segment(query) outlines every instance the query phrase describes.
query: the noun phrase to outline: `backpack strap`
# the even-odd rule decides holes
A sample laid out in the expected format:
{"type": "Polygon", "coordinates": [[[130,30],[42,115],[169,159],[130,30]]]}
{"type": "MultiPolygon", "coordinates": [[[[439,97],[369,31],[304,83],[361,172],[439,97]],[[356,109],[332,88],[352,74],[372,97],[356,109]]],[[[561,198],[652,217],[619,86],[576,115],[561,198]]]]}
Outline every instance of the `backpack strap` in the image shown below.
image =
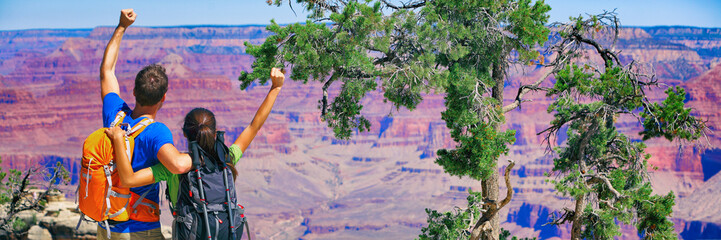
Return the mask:
{"type": "Polygon", "coordinates": [[[114,218],[126,211],[130,201],[130,195],[120,194],[117,193],[113,191],[114,192],[110,194],[121,198],[126,198],[128,199],[124,207],[116,212],[117,213],[112,214],[109,216],[107,217],[110,219],[114,218]]]}
{"type": "Polygon", "coordinates": [[[146,196],[153,188],[157,184],[157,182],[153,184],[152,185],[152,186],[141,195],[131,207],[133,210],[133,214],[137,213],[137,206],[141,204],[148,206],[155,209],[155,206],[150,205],[148,204],[142,203],[142,200],[144,200],[146,196]]]}
{"type": "Polygon", "coordinates": [[[232,163],[232,159],[228,156],[228,152],[227,147],[224,142],[224,131],[217,131],[216,134],[216,142],[215,146],[216,150],[216,153],[219,159],[223,163],[232,163]]]}
{"type": "MultiPolygon", "coordinates": [[[[249,227],[249,223],[248,225],[247,219],[244,223],[246,229],[247,237],[248,235],[248,240],[252,240],[251,237],[249,227]]],[[[241,233],[241,237],[242,239],[242,235],[241,233]]]]}
{"type": "Polygon", "coordinates": [[[127,130],[126,133],[127,136],[134,136],[134,137],[138,135],[148,126],[153,123],[154,123],[154,120],[150,118],[145,118],[127,130]]]}
{"type": "Polygon", "coordinates": [[[207,204],[203,186],[202,177],[202,171],[200,171],[200,163],[199,159],[200,157],[199,152],[200,154],[201,149],[196,141],[191,141],[189,144],[189,149],[191,152],[191,157],[195,166],[195,171],[197,174],[197,178],[199,191],[203,213],[203,218],[205,226],[208,239],[212,239],[209,224],[208,216],[208,212],[206,206],[207,204]]]}
{"type": "Polygon", "coordinates": [[[216,140],[222,142],[224,142],[224,133],[226,132],[222,131],[217,131],[216,134],[216,140]]]}
{"type": "Polygon", "coordinates": [[[224,131],[216,131],[216,142],[215,146],[217,155],[220,161],[222,166],[219,166],[222,171],[225,191],[226,200],[224,208],[225,208],[228,214],[229,218],[229,225],[231,233],[232,239],[236,239],[236,228],[240,226],[235,225],[237,221],[235,221],[232,207],[233,203],[230,194],[231,188],[229,182],[231,183],[233,182],[228,180],[228,175],[232,173],[228,170],[228,166],[224,163],[232,163],[232,159],[228,155],[228,151],[227,147],[224,142],[224,131]]]}
{"type": "Polygon", "coordinates": [[[154,120],[149,118],[145,118],[135,125],[136,126],[130,127],[128,125],[128,129],[126,131],[125,143],[126,147],[126,155],[128,159],[128,160],[132,162],[133,156],[129,136],[136,137],[148,126],[153,123],[154,123],[154,120]]]}
{"type": "Polygon", "coordinates": [[[236,239],[236,227],[239,227],[235,225],[236,221],[234,218],[232,207],[234,203],[231,200],[230,193],[231,187],[229,186],[228,175],[231,172],[227,169],[227,165],[222,168],[223,174],[224,184],[225,190],[225,194],[226,198],[225,207],[228,213],[230,230],[232,235],[232,239],[236,239]]]}
{"type": "Polygon", "coordinates": [[[110,210],[111,206],[110,200],[109,198],[112,191],[112,186],[113,186],[111,177],[112,169],[107,165],[103,165],[103,169],[105,174],[106,180],[108,184],[107,186],[105,199],[106,201],[106,210],[104,216],[108,214],[110,210]]]}
{"type": "MultiPolygon", "coordinates": [[[[150,118],[145,118],[131,127],[128,124],[126,131],[125,137],[126,153],[127,158],[132,162],[133,158],[133,150],[131,146],[130,141],[131,137],[136,137],[148,126],[155,122],[150,118]]],[[[152,186],[142,194],[139,198],[131,207],[133,214],[136,214],[138,205],[141,204],[146,205],[156,210],[155,206],[148,204],[142,202],[147,194],[154,188],[152,186]]],[[[130,201],[128,199],[124,208],[119,211],[113,215],[118,215],[125,211],[130,201]]],[[[122,112],[124,116],[123,110],[118,113],[119,116],[122,112]]],[[[158,183],[154,183],[154,185],[158,183]]],[[[115,216],[111,216],[111,218],[115,216]]],[[[127,197],[130,198],[130,196],[127,197]]]]}
{"type": "Polygon", "coordinates": [[[188,146],[190,156],[191,156],[193,168],[194,166],[197,171],[199,169],[201,165],[200,160],[200,152],[198,152],[203,150],[198,146],[198,145],[196,141],[192,141],[190,142],[189,143],[189,148],[188,146]]]}
{"type": "Polygon", "coordinates": [[[125,111],[121,110],[116,114],[116,116],[114,120],[110,125],[112,127],[116,126],[122,123],[123,120],[126,115],[125,111]]]}

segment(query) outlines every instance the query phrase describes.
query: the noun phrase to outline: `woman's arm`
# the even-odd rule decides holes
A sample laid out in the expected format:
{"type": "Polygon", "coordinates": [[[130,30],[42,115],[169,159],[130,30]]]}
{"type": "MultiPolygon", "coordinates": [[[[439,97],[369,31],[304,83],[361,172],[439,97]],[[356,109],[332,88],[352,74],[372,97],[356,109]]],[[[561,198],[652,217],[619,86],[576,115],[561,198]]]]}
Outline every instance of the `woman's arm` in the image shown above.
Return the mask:
{"type": "Polygon", "coordinates": [[[126,188],[143,186],[154,183],[155,181],[153,173],[149,167],[140,170],[136,172],[133,171],[130,161],[125,153],[126,153],[126,148],[124,138],[125,131],[118,126],[106,129],[105,132],[110,138],[114,148],[116,164],[120,178],[121,187],[128,187],[126,188]]]}
{"type": "Polygon", "coordinates": [[[272,86],[269,92],[257,111],[250,125],[246,128],[243,131],[233,144],[238,145],[243,152],[244,152],[257,134],[267,118],[282,87],[284,83],[284,72],[277,68],[273,68],[271,71],[272,86]]]}

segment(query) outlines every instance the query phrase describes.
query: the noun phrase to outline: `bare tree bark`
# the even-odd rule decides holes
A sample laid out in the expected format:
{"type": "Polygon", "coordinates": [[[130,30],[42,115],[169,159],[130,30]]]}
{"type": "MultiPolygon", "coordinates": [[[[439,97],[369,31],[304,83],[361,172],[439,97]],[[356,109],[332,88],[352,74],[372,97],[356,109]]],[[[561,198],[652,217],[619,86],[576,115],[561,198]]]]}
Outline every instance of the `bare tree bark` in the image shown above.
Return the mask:
{"type": "Polygon", "coordinates": [[[583,210],[585,209],[586,205],[585,199],[585,195],[576,198],[576,202],[575,211],[573,216],[572,221],[571,240],[580,240],[581,238],[582,222],[583,210]]]}
{"type": "Polygon", "coordinates": [[[327,112],[328,100],[328,89],[332,83],[336,80],[337,77],[335,71],[331,76],[324,84],[322,88],[323,96],[321,102],[321,117],[325,116],[327,112]]]}
{"type": "MultiPolygon", "coordinates": [[[[598,121],[593,121],[586,132],[582,133],[583,135],[580,142],[575,156],[574,157],[576,161],[579,165],[579,171],[583,174],[588,173],[588,168],[586,164],[585,154],[585,150],[590,141],[590,137],[597,131],[598,127],[598,121]]],[[[583,212],[585,208],[587,203],[585,202],[586,194],[576,197],[576,204],[572,221],[571,240],[581,240],[581,232],[583,224],[582,222],[583,218],[583,212]]],[[[583,182],[580,184],[586,185],[586,183],[581,176],[583,182]]]]}
{"type": "MultiPolygon", "coordinates": [[[[495,170],[488,179],[482,181],[482,187],[483,191],[482,195],[486,201],[494,203],[498,201],[498,194],[499,190],[498,187],[498,183],[499,173],[495,170]]],[[[499,217],[495,215],[489,219],[488,224],[489,222],[490,231],[482,231],[484,240],[494,240],[498,238],[499,230],[500,226],[499,217]],[[493,237],[495,234],[495,238],[493,237]]],[[[493,210],[489,207],[485,208],[487,214],[493,210]]]]}
{"type": "MultiPolygon", "coordinates": [[[[486,201],[488,201],[494,204],[498,203],[499,197],[499,173],[495,168],[491,175],[486,179],[482,181],[482,195],[486,201]]],[[[504,67],[500,64],[493,64],[492,76],[494,81],[494,85],[492,88],[492,97],[496,100],[499,107],[503,105],[504,74],[504,67]]],[[[481,237],[485,240],[497,240],[500,233],[500,222],[498,214],[493,214],[488,222],[489,222],[490,231],[483,231],[481,237]]],[[[497,131],[501,131],[500,123],[495,123],[493,127],[497,131]]],[[[487,213],[493,208],[488,206],[486,209],[487,213]]]]}

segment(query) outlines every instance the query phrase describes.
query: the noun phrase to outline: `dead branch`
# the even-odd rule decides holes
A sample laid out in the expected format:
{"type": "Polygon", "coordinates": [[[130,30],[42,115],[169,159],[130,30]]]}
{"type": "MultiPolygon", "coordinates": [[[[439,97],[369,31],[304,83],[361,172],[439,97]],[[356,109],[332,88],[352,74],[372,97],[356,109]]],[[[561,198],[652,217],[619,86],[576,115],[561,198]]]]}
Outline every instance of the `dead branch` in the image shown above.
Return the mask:
{"type": "Polygon", "coordinates": [[[614,61],[618,65],[622,65],[617,55],[608,49],[603,47],[598,43],[592,39],[583,37],[579,32],[573,32],[572,35],[573,39],[580,42],[585,43],[594,47],[599,55],[603,58],[605,66],[609,69],[614,61]]]}
{"type": "MultiPolygon", "coordinates": [[[[327,10],[335,13],[339,13],[340,7],[340,5],[328,3],[331,1],[320,0],[322,1],[310,1],[310,4],[313,4],[317,6],[321,9],[327,10]]],[[[345,3],[344,2],[340,2],[343,3],[345,6],[345,3]]],[[[288,0],[290,1],[292,0],[288,0]]]]}
{"type": "Polygon", "coordinates": [[[505,113],[511,111],[520,106],[523,101],[522,98],[524,95],[531,91],[544,90],[538,86],[552,74],[555,72],[553,71],[549,71],[546,73],[534,83],[529,85],[524,85],[519,88],[517,95],[515,98],[514,102],[511,103],[507,105],[502,108],[503,113],[505,113]]]}
{"type": "Polygon", "coordinates": [[[543,224],[543,226],[550,225],[562,225],[566,223],[567,222],[572,222],[573,219],[575,215],[575,211],[570,209],[566,207],[564,207],[563,212],[560,216],[557,216],[555,211],[553,214],[553,216],[551,216],[551,221],[545,224],[543,224]]]}
{"type": "Polygon", "coordinates": [[[504,177],[507,189],[507,196],[502,200],[500,206],[497,208],[500,209],[504,207],[509,203],[512,198],[513,194],[513,189],[511,185],[509,177],[511,169],[515,166],[515,162],[512,160],[508,160],[509,164],[505,170],[504,177]]]}
{"type": "Polygon", "coordinates": [[[17,189],[12,192],[12,196],[7,213],[3,218],[0,218],[0,228],[1,228],[9,232],[13,231],[10,226],[16,214],[28,210],[39,210],[45,207],[39,202],[47,197],[49,192],[55,189],[53,185],[61,175],[62,171],[60,169],[56,168],[45,186],[45,190],[36,198],[32,200],[26,200],[25,195],[30,185],[30,177],[34,175],[40,169],[36,168],[30,168],[25,174],[22,179],[23,179],[17,189]]]}
{"type": "Polygon", "coordinates": [[[490,234],[491,228],[490,221],[498,212],[502,208],[511,201],[513,194],[513,188],[510,182],[510,175],[511,169],[515,166],[515,162],[512,160],[508,160],[510,164],[506,167],[504,175],[505,180],[507,189],[507,195],[500,203],[484,200],[484,205],[488,206],[487,210],[482,214],[483,216],[476,222],[471,231],[471,235],[470,240],[478,240],[485,232],[485,235],[490,234]]]}
{"type": "Polygon", "coordinates": [[[401,5],[399,6],[391,3],[386,0],[382,0],[380,1],[388,7],[396,10],[405,9],[413,9],[425,6],[426,5],[426,1],[425,0],[421,1],[405,3],[401,3],[401,5]]]}

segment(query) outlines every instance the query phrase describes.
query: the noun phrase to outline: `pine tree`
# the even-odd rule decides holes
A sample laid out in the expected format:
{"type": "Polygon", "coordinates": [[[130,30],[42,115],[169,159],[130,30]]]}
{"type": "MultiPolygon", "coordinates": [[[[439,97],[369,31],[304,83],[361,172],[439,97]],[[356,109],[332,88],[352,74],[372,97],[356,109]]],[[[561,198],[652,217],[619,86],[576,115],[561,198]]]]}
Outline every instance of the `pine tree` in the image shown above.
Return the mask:
{"type": "MultiPolygon", "coordinates": [[[[271,68],[289,66],[293,69],[290,78],[307,83],[318,82],[322,85],[323,97],[318,101],[322,119],[333,129],[337,138],[348,139],[354,131],[364,132],[370,128],[370,121],[361,114],[363,107],[359,102],[367,93],[381,87],[385,99],[398,109],[402,107],[412,110],[422,101],[422,93],[445,92],[446,110],[441,114],[458,146],[453,149],[440,149],[436,161],[449,174],[460,177],[465,176],[482,181],[480,202],[485,217],[476,216],[469,224],[471,239],[498,239],[500,230],[497,212],[504,204],[498,200],[499,190],[497,164],[499,156],[508,152],[508,145],[515,141],[514,131],[500,131],[500,125],[505,122],[503,114],[520,106],[522,95],[537,89],[541,81],[521,88],[515,102],[503,107],[503,94],[506,71],[511,63],[528,63],[541,56],[534,48],[547,40],[549,29],[545,26],[550,8],[543,1],[519,0],[414,0],[395,3],[390,1],[295,0],[311,13],[305,23],[281,26],[273,22],[266,28],[273,34],[261,45],[246,44],[246,52],[255,57],[252,73],[240,73],[241,87],[245,89],[258,79],[264,84],[271,68]],[[340,84],[340,92],[332,101],[328,101],[328,90],[335,82],[340,84]]],[[[267,3],[280,6],[286,2],[292,8],[293,1],[274,0],[267,3]]]]}
{"type": "Polygon", "coordinates": [[[565,209],[562,215],[553,220],[554,224],[572,223],[571,239],[613,239],[621,234],[617,223],[634,224],[644,239],[676,239],[673,224],[669,219],[674,203],[674,196],[672,192],[662,196],[653,195],[647,172],[647,159],[651,156],[644,152],[645,140],[662,136],[669,140],[695,140],[704,134],[705,123],[690,115],[690,109],[684,107],[685,91],[680,87],[672,87],[665,91],[668,96],[660,104],[651,102],[647,94],[660,86],[657,79],[640,64],[633,61],[624,64],[613,49],[603,45],[615,43],[619,32],[619,21],[612,11],[586,18],[573,18],[571,23],[554,25],[560,39],[555,48],[557,56],[569,58],[568,64],[555,73],[556,82],[546,95],[555,99],[547,111],[555,115],[548,128],[541,133],[546,134],[549,145],[553,136],[564,128],[568,129],[565,144],[556,148],[558,155],[554,160],[553,173],[559,176],[552,181],[559,192],[574,199],[575,209],[565,209]],[[644,128],[639,134],[642,139],[635,139],[620,132],[616,127],[617,119],[628,115],[637,120],[644,128]]]}

